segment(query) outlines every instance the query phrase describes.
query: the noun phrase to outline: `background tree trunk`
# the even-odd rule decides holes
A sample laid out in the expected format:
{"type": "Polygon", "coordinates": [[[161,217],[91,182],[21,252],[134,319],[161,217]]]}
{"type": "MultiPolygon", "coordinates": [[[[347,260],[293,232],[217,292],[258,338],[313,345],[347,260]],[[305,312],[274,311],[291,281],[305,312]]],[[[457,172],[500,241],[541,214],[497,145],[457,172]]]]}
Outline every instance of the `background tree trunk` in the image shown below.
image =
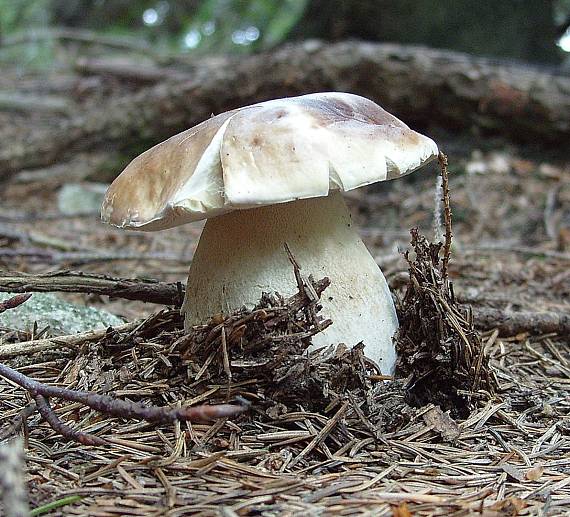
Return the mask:
{"type": "Polygon", "coordinates": [[[293,36],[305,38],[309,37],[332,40],[357,39],[382,42],[398,42],[404,44],[428,44],[433,47],[453,49],[479,55],[508,57],[532,62],[553,63],[561,62],[562,52],[554,45],[561,31],[555,24],[554,2],[550,0],[504,0],[500,2],[463,0],[364,0],[311,0],[305,14],[296,27],[293,36]]]}

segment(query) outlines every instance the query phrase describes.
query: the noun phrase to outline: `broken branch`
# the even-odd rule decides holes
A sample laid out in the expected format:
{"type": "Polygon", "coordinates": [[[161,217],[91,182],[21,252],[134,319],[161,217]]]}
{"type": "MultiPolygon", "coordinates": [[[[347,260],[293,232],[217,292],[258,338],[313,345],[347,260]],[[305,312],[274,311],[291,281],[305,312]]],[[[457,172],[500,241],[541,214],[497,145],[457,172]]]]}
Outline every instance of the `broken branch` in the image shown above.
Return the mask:
{"type": "Polygon", "coordinates": [[[58,433],[69,439],[77,441],[85,445],[102,445],[106,443],[103,439],[73,429],[59,419],[49,404],[48,399],[54,397],[80,403],[102,413],[121,418],[130,418],[144,420],[150,422],[200,421],[231,417],[238,415],[247,409],[244,405],[235,405],[227,404],[174,408],[147,405],[137,402],[126,401],[109,396],[86,391],[74,390],[45,384],[34,380],[0,362],[0,375],[22,387],[33,395],[39,412],[43,419],[58,433]]]}
{"type": "Polygon", "coordinates": [[[25,294],[20,294],[10,298],[4,301],[0,302],[0,314],[8,310],[16,308],[26,302],[32,295],[29,293],[25,294]]]}
{"type": "Polygon", "coordinates": [[[475,321],[478,327],[489,329],[498,329],[501,335],[506,336],[511,336],[526,332],[538,335],[551,333],[555,333],[561,336],[570,336],[570,314],[557,313],[549,311],[545,312],[533,312],[529,311],[513,312],[489,308],[484,308],[478,307],[474,312],[475,321]]]}
{"type": "Polygon", "coordinates": [[[107,276],[67,271],[40,274],[33,274],[14,272],[0,272],[0,292],[28,293],[33,292],[68,292],[98,294],[112,297],[180,307],[184,296],[184,287],[179,283],[163,283],[151,280],[111,278],[107,276]]]}
{"type": "MultiPolygon", "coordinates": [[[[19,342],[17,343],[0,345],[0,359],[16,356],[22,354],[29,354],[42,351],[66,348],[75,350],[84,344],[102,339],[109,333],[109,329],[101,329],[72,335],[58,336],[58,337],[19,342]]],[[[143,321],[137,321],[118,326],[112,328],[112,331],[119,332],[129,332],[137,328],[143,321]]]]}

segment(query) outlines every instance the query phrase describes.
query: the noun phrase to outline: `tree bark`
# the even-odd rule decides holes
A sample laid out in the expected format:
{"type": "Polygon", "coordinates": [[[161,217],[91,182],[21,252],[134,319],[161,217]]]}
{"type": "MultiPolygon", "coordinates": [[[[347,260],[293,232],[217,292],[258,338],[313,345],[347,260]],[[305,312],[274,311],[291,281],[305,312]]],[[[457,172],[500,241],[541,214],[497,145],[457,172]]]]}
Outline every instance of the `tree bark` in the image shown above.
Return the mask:
{"type": "Polygon", "coordinates": [[[527,332],[535,335],[555,333],[563,337],[570,335],[570,314],[556,313],[547,311],[541,312],[532,312],[528,311],[514,312],[496,309],[477,307],[473,312],[476,326],[485,329],[498,329],[501,336],[513,336],[520,333],[527,332]]]}
{"type": "Polygon", "coordinates": [[[224,110],[276,97],[331,90],[349,91],[372,98],[413,126],[424,130],[435,124],[458,130],[478,128],[481,132],[505,135],[518,141],[557,144],[570,141],[570,76],[558,75],[551,70],[535,68],[528,65],[494,61],[455,52],[397,45],[356,42],[330,44],[308,41],[271,52],[242,58],[208,58],[195,62],[186,80],[172,79],[142,89],[132,95],[110,98],[107,103],[77,114],[54,128],[32,130],[26,135],[16,134],[0,143],[0,178],[5,179],[21,170],[45,167],[68,160],[78,152],[113,151],[131,153],[130,149],[149,146],[224,110]]]}

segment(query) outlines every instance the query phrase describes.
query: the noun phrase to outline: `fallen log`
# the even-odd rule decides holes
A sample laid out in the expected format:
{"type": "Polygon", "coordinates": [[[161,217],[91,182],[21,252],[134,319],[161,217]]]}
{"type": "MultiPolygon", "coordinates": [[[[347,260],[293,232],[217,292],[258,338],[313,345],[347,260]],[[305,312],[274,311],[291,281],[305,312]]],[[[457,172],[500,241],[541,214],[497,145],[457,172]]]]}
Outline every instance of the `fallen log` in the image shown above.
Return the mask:
{"type": "Polygon", "coordinates": [[[99,104],[62,122],[56,127],[32,129],[28,134],[18,133],[0,145],[0,178],[5,179],[21,170],[45,167],[71,159],[76,153],[102,150],[131,153],[130,149],[157,142],[193,125],[215,113],[270,98],[326,90],[351,91],[374,99],[415,127],[436,124],[455,129],[477,128],[488,133],[505,135],[522,142],[562,143],[570,138],[570,77],[528,65],[488,60],[456,52],[390,44],[347,42],[332,44],[310,41],[243,58],[206,58],[194,61],[185,79],[172,79],[141,89],[136,94],[110,97],[106,104],[99,104]]]}

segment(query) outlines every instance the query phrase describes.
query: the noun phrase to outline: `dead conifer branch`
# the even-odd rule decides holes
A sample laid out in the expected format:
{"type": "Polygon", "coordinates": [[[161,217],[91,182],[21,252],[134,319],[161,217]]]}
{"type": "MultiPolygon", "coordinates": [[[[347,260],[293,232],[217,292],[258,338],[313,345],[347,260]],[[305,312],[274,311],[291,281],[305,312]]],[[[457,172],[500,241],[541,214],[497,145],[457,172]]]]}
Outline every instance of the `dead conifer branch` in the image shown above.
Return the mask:
{"type": "Polygon", "coordinates": [[[67,348],[75,351],[85,344],[98,341],[106,337],[110,337],[115,333],[129,332],[137,328],[141,324],[141,320],[110,328],[50,338],[40,339],[0,345],[0,359],[17,356],[21,354],[30,354],[43,351],[67,348]]]}
{"type": "Polygon", "coordinates": [[[17,272],[0,272],[0,292],[28,293],[33,292],[69,292],[105,295],[115,298],[119,298],[180,307],[182,302],[184,293],[184,287],[175,283],[167,283],[148,280],[116,278],[88,273],[65,271],[58,271],[41,274],[33,274],[17,272]]]}
{"type": "MultiPolygon", "coordinates": [[[[331,282],[326,278],[316,282],[310,277],[302,278],[298,264],[290,254],[298,283],[298,293],[286,299],[276,293],[263,295],[259,305],[252,311],[242,310],[228,316],[215,317],[208,325],[198,327],[189,335],[183,335],[170,346],[171,352],[181,354],[190,363],[203,359],[202,365],[193,369],[197,372],[196,381],[209,370],[207,378],[212,376],[215,371],[224,371],[228,382],[228,398],[231,397],[235,349],[247,349],[252,356],[257,356],[260,350],[265,351],[268,367],[265,377],[271,376],[282,381],[284,391],[296,376],[303,373],[306,360],[303,354],[310,344],[309,338],[331,324],[330,320],[323,321],[317,316],[320,294],[331,282]],[[292,350],[297,352],[292,358],[287,357],[292,350]],[[245,345],[243,338],[250,342],[245,345]]],[[[86,445],[102,445],[103,439],[74,430],[60,420],[49,405],[49,398],[57,398],[78,403],[109,416],[136,419],[160,423],[179,421],[199,421],[229,418],[245,411],[246,405],[221,404],[174,408],[162,407],[127,401],[87,391],[73,390],[36,381],[27,376],[0,363],[0,374],[30,392],[43,419],[59,434],[70,440],[74,440],[86,445]]],[[[97,342],[121,345],[137,335],[152,333],[165,322],[175,328],[182,323],[179,313],[175,311],[164,311],[141,322],[132,323],[109,331],[44,340],[43,347],[65,346],[77,348],[89,342],[97,342]]],[[[24,349],[38,349],[36,341],[26,342],[24,349]]],[[[7,350],[0,350],[0,354],[6,354],[7,350]]]]}
{"type": "Polygon", "coordinates": [[[397,335],[398,374],[406,378],[407,399],[413,406],[435,403],[460,415],[465,415],[475,406],[482,393],[487,397],[495,391],[497,382],[489,366],[489,359],[484,349],[480,334],[475,328],[470,308],[461,307],[457,302],[448,274],[451,240],[451,214],[447,176],[447,161],[445,155],[440,154],[443,183],[443,199],[446,231],[444,243],[431,243],[414,228],[411,232],[411,244],[416,256],[413,260],[407,251],[405,255],[409,268],[409,280],[407,290],[399,308],[401,325],[397,335]]]}
{"type": "Polygon", "coordinates": [[[439,152],[438,159],[441,168],[442,188],[442,201],[444,209],[445,238],[443,248],[442,276],[445,280],[448,275],[448,267],[451,250],[452,238],[452,213],[450,203],[450,196],[448,174],[448,162],[447,157],[443,152],[439,152]]]}
{"type": "Polygon", "coordinates": [[[560,313],[548,311],[540,312],[520,311],[522,312],[500,310],[486,307],[478,307],[474,313],[477,319],[476,323],[479,327],[487,329],[499,329],[500,335],[507,336],[511,336],[526,332],[537,335],[555,333],[561,336],[570,336],[570,314],[560,313]]]}
{"type": "Polygon", "coordinates": [[[34,396],[37,408],[43,419],[57,432],[68,439],[77,441],[85,445],[102,445],[107,442],[97,437],[77,431],[60,421],[49,404],[48,399],[53,397],[82,404],[102,413],[121,418],[131,418],[154,422],[195,421],[204,421],[235,416],[245,411],[245,407],[241,405],[221,404],[220,405],[173,408],[145,405],[140,403],[132,402],[90,392],[69,389],[48,385],[34,380],[0,363],[0,376],[10,380],[28,391],[34,396]]]}
{"type": "Polygon", "coordinates": [[[32,401],[22,409],[11,424],[3,427],[0,431],[0,441],[2,441],[13,435],[17,433],[20,428],[25,424],[26,420],[37,410],[36,403],[32,401]]]}
{"type": "Polygon", "coordinates": [[[51,407],[47,398],[39,394],[35,396],[36,406],[39,413],[45,422],[47,422],[50,427],[64,438],[69,440],[78,442],[84,445],[104,445],[108,444],[105,440],[93,435],[81,432],[72,428],[61,421],[51,407]]]}

